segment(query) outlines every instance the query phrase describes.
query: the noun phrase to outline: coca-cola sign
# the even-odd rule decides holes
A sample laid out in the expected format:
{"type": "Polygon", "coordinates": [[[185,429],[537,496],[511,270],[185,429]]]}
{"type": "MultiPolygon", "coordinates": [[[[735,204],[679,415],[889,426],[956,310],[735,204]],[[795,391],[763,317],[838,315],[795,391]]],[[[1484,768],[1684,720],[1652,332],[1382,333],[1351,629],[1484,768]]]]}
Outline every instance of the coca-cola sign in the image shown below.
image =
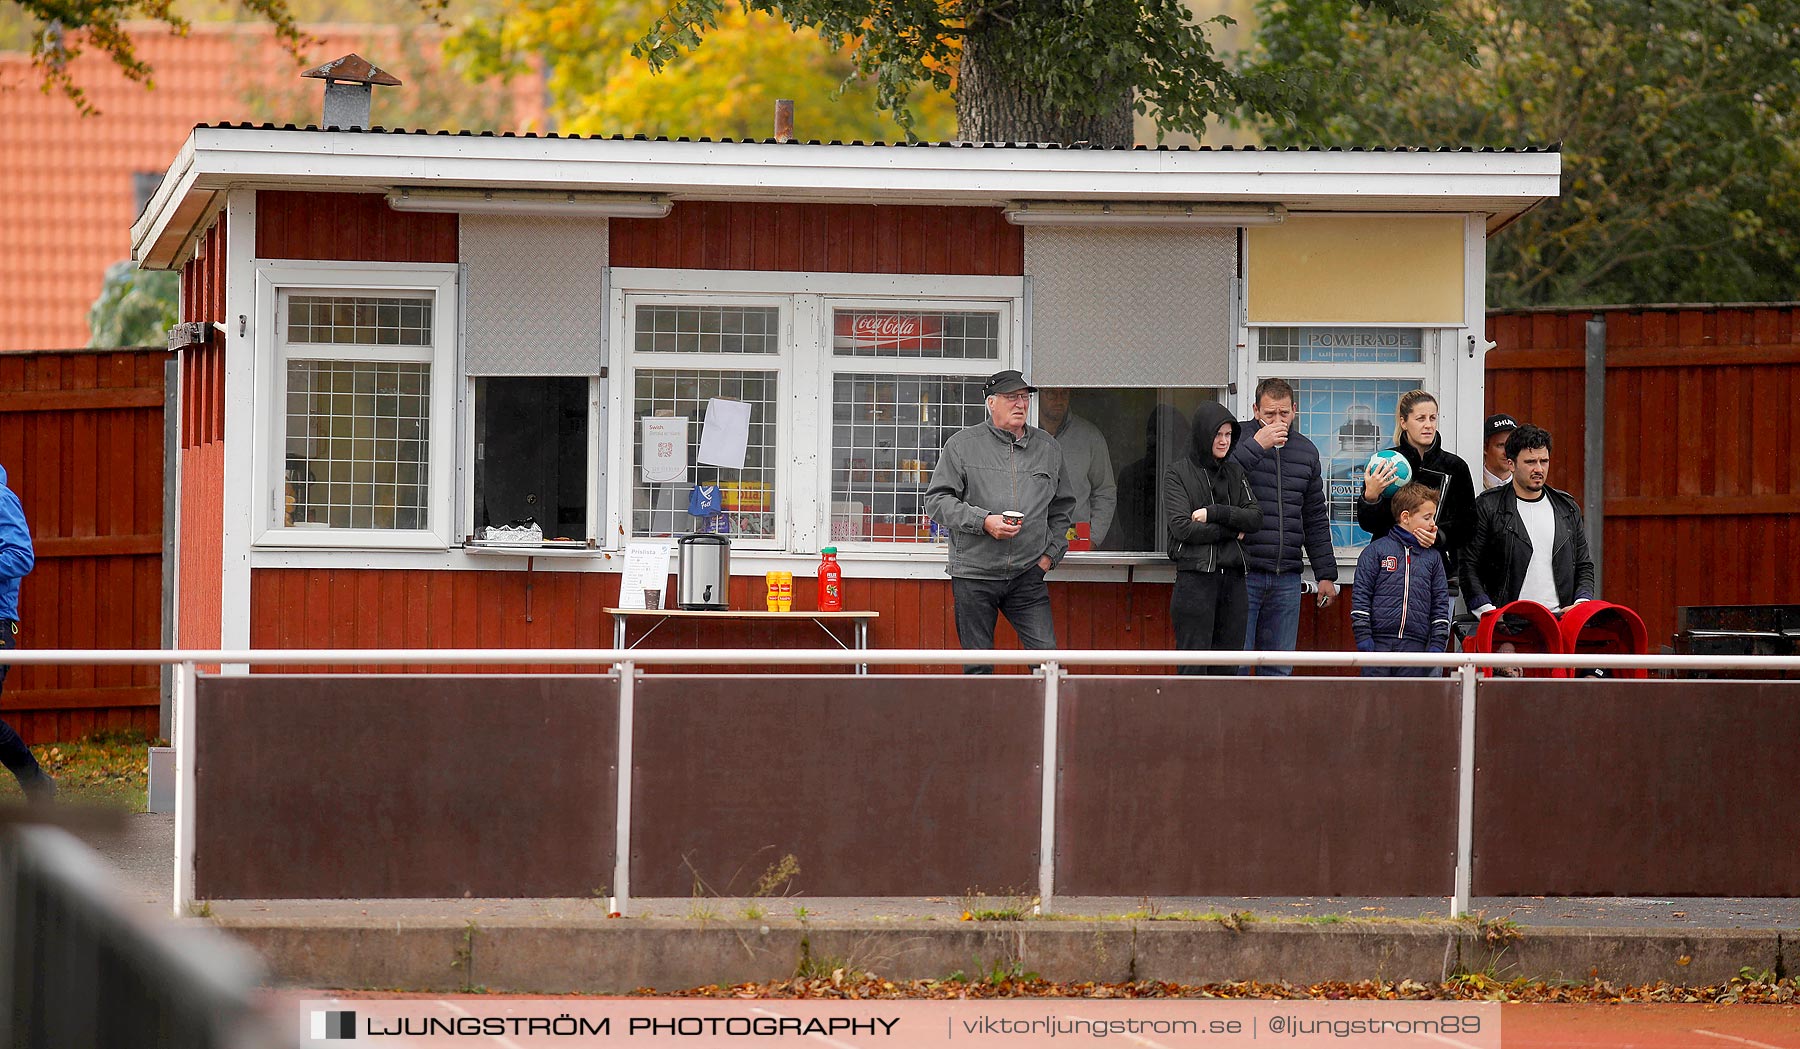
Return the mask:
{"type": "Polygon", "coordinates": [[[866,355],[872,354],[935,353],[941,349],[942,318],[934,314],[883,312],[856,312],[840,311],[834,315],[834,348],[837,352],[866,355]]]}

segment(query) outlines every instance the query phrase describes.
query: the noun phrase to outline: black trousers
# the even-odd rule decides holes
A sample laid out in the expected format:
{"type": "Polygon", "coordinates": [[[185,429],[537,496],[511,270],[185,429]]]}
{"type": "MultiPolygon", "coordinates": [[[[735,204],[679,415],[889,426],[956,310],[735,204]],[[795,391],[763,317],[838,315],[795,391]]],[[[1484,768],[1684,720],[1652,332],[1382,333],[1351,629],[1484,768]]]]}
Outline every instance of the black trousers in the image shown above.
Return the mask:
{"type": "MultiPolygon", "coordinates": [[[[1171,603],[1171,617],[1178,649],[1195,651],[1242,650],[1245,641],[1248,605],[1246,581],[1242,570],[1230,570],[1205,572],[1182,570],[1177,572],[1171,603]]],[[[1185,675],[1227,675],[1239,673],[1238,666],[1180,666],[1177,673],[1185,675]]]]}
{"type": "MultiPolygon", "coordinates": [[[[1025,649],[1041,650],[1056,648],[1052,610],[1044,571],[1034,563],[1013,579],[999,580],[951,577],[956,629],[961,647],[966,650],[993,650],[998,615],[1004,612],[1025,649]]],[[[966,665],[965,674],[992,674],[994,665],[966,665]]]]}
{"type": "MultiPolygon", "coordinates": [[[[28,793],[36,789],[45,777],[38,763],[23,740],[9,724],[0,719],[0,760],[28,793]]],[[[0,651],[9,651],[17,647],[18,622],[14,620],[0,620],[0,651]]],[[[0,663],[0,689],[2,689],[10,666],[0,663]]]]}

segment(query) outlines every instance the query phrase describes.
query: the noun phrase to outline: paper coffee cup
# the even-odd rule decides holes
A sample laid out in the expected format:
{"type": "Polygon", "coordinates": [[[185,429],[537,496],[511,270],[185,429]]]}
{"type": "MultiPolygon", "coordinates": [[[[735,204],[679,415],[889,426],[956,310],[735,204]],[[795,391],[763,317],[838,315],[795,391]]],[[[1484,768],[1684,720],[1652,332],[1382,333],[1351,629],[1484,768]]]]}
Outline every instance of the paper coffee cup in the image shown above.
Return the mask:
{"type": "Polygon", "coordinates": [[[1013,511],[1003,511],[1001,515],[1007,522],[1016,525],[1022,525],[1024,518],[1023,512],[1013,511]]]}

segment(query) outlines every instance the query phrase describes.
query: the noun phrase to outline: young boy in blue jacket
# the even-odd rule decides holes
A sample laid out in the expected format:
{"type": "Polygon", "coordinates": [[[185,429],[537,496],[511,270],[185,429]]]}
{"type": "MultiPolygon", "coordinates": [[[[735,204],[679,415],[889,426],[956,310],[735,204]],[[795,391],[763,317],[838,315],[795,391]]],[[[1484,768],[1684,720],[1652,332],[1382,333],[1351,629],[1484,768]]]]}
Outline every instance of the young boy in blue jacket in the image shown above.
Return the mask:
{"type": "MultiPolygon", "coordinates": [[[[1415,532],[1434,527],[1437,508],[1437,494],[1425,485],[1411,483],[1392,496],[1391,507],[1397,522],[1387,535],[1373,540],[1359,556],[1352,594],[1351,620],[1358,652],[1445,652],[1450,634],[1451,602],[1443,559],[1420,545],[1415,532]]],[[[1364,666],[1364,676],[1429,677],[1438,675],[1438,668],[1364,666]]]]}

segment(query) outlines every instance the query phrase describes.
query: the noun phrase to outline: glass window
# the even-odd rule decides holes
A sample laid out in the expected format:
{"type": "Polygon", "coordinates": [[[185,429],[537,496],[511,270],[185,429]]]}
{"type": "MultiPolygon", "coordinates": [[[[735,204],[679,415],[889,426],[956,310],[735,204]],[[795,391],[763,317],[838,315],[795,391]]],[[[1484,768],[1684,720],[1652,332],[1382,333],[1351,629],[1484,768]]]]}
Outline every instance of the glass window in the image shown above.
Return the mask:
{"type": "Polygon", "coordinates": [[[502,538],[485,532],[489,527],[530,529],[535,524],[543,539],[585,541],[588,536],[588,463],[589,379],[581,377],[493,377],[475,379],[473,404],[474,476],[474,536],[478,539],[502,538]]]}
{"type": "Polygon", "coordinates": [[[999,360],[1001,314],[997,311],[927,311],[896,309],[859,308],[834,310],[833,351],[838,356],[995,361],[999,360]]]}
{"type": "Polygon", "coordinates": [[[643,481],[643,427],[633,424],[634,457],[631,484],[631,534],[639,536],[669,536],[708,531],[743,538],[776,537],[778,374],[773,371],[658,369],[637,369],[634,374],[633,421],[656,416],[687,419],[687,476],[677,482],[652,484],[643,481]],[[708,402],[715,398],[738,400],[750,404],[748,440],[743,469],[730,469],[697,463],[708,402]],[[717,511],[700,517],[688,513],[695,486],[718,486],[717,511]]]}
{"type": "Polygon", "coordinates": [[[1096,456],[1103,454],[1110,464],[1114,483],[1110,520],[1106,520],[1106,494],[1090,485],[1083,500],[1081,482],[1074,482],[1078,497],[1075,518],[1087,517],[1093,549],[1132,553],[1165,552],[1168,538],[1161,517],[1162,481],[1167,469],[1186,454],[1191,418],[1200,404],[1218,399],[1216,390],[1200,388],[1080,388],[1068,390],[1067,418],[1059,417],[1060,390],[1045,388],[1038,397],[1038,425],[1061,436],[1068,470],[1103,479],[1104,471],[1094,469],[1096,456]],[[1085,434],[1077,440],[1073,433],[1085,429],[1085,434]]]}
{"type": "Polygon", "coordinates": [[[701,354],[778,354],[780,350],[780,309],[775,307],[642,305],[636,309],[635,345],[637,352],[655,352],[701,354]]]}
{"type": "Polygon", "coordinates": [[[1269,327],[1259,329],[1259,360],[1264,362],[1389,364],[1421,362],[1423,353],[1423,331],[1415,328],[1269,327]]]}
{"type": "Polygon", "coordinates": [[[870,541],[919,543],[943,540],[922,507],[922,498],[944,442],[958,430],[986,418],[981,377],[948,375],[853,374],[834,377],[832,419],[830,539],[835,542],[870,541]]]}
{"type": "Polygon", "coordinates": [[[287,366],[285,526],[372,529],[421,529],[428,526],[431,365],[427,363],[336,360],[289,360],[287,366]]]}
{"type": "Polygon", "coordinates": [[[285,411],[282,435],[284,494],[278,517],[281,527],[399,531],[427,529],[431,524],[430,440],[432,427],[434,299],[428,295],[383,293],[283,292],[285,411]]]}
{"type": "Polygon", "coordinates": [[[430,346],[432,341],[433,305],[430,299],[413,298],[293,294],[288,297],[287,322],[287,342],[300,344],[430,346]]]}

